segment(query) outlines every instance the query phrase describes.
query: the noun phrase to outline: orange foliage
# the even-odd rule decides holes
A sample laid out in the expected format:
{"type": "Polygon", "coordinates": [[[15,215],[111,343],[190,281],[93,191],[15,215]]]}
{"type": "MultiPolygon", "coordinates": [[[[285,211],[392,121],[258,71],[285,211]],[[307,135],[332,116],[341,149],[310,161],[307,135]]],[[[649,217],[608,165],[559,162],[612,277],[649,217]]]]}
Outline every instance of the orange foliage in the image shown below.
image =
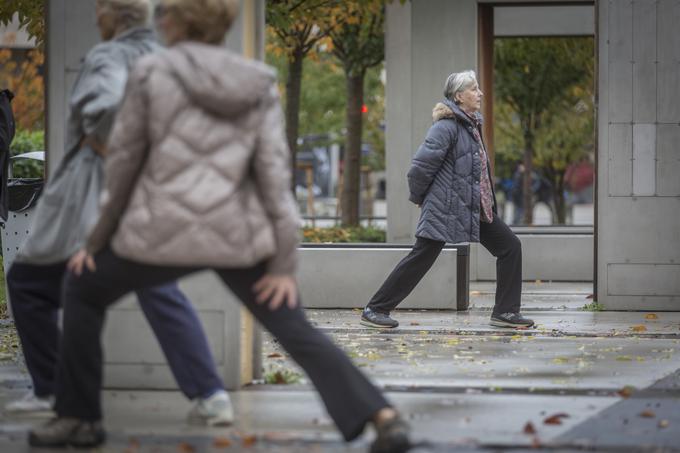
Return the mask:
{"type": "Polygon", "coordinates": [[[39,73],[44,61],[44,54],[40,49],[34,49],[29,51],[25,60],[20,62],[12,59],[12,51],[8,49],[0,49],[0,88],[7,88],[16,94],[12,104],[16,122],[17,130],[41,130],[44,126],[44,113],[45,107],[44,84],[43,76],[39,73]]]}

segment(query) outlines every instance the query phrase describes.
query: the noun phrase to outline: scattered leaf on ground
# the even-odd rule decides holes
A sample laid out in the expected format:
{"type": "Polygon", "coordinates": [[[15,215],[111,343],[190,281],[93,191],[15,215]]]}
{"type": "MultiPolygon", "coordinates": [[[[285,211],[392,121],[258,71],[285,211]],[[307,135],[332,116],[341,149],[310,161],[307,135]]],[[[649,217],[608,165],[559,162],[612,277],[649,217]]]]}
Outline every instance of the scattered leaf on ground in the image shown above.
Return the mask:
{"type": "Polygon", "coordinates": [[[643,332],[647,331],[647,330],[646,326],[642,325],[636,325],[629,328],[635,332],[643,332]]]}
{"type": "Polygon", "coordinates": [[[645,315],[645,319],[650,320],[656,320],[658,319],[658,315],[654,313],[650,313],[645,315]]]}
{"type": "Polygon", "coordinates": [[[245,447],[250,447],[254,445],[257,441],[257,439],[255,435],[247,435],[242,438],[242,445],[245,447]]]}
{"type": "Polygon", "coordinates": [[[282,358],[283,356],[279,353],[272,353],[267,356],[269,358],[282,358]]]}
{"type": "Polygon", "coordinates": [[[668,420],[664,419],[659,421],[658,426],[660,428],[667,428],[670,424],[668,420]]]}
{"type": "Polygon", "coordinates": [[[626,355],[621,355],[623,356],[617,356],[616,359],[618,361],[632,361],[632,359],[631,357],[626,355]]]}
{"type": "Polygon", "coordinates": [[[528,435],[531,435],[536,434],[536,430],[534,426],[531,422],[527,422],[524,427],[523,432],[528,435]]]}
{"type": "Polygon", "coordinates": [[[232,445],[232,441],[228,438],[222,437],[218,437],[214,439],[213,446],[216,448],[227,448],[231,446],[232,445]]]}
{"type": "Polygon", "coordinates": [[[653,418],[655,417],[655,413],[653,411],[649,410],[645,410],[639,414],[640,417],[647,418],[653,418]]]}
{"type": "Polygon", "coordinates": [[[558,357],[554,359],[553,358],[553,363],[560,364],[564,364],[569,362],[569,359],[565,357],[558,357]]]}
{"type": "Polygon", "coordinates": [[[562,419],[565,418],[569,418],[569,415],[565,413],[557,413],[544,419],[543,423],[547,425],[561,425],[562,423],[562,419]]]}
{"type": "Polygon", "coordinates": [[[634,387],[630,386],[625,386],[620,390],[616,393],[621,397],[626,398],[630,397],[633,393],[635,389],[634,387]]]}
{"type": "Polygon", "coordinates": [[[415,322],[410,322],[410,325],[413,326],[419,326],[420,324],[421,323],[417,322],[413,321],[415,322]]]}
{"type": "Polygon", "coordinates": [[[178,451],[182,453],[193,453],[196,451],[193,445],[190,444],[185,442],[183,442],[178,445],[178,451]]]}

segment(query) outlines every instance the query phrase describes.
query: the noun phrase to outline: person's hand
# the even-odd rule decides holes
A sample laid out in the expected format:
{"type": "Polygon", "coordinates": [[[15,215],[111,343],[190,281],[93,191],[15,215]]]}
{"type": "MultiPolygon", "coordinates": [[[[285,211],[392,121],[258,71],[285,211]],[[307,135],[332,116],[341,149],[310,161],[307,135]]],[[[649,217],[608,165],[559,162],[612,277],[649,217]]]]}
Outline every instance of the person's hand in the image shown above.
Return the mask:
{"type": "Polygon", "coordinates": [[[268,305],[270,310],[277,310],[283,303],[287,304],[288,308],[292,309],[297,306],[297,286],[294,277],[286,275],[282,275],[266,274],[254,284],[253,289],[256,294],[256,303],[261,304],[269,301],[268,305]]]}
{"type": "Polygon", "coordinates": [[[68,262],[67,266],[68,270],[72,272],[77,276],[81,275],[84,267],[87,267],[88,271],[95,272],[96,270],[96,266],[93,257],[88,253],[86,249],[81,249],[72,256],[68,262]]]}

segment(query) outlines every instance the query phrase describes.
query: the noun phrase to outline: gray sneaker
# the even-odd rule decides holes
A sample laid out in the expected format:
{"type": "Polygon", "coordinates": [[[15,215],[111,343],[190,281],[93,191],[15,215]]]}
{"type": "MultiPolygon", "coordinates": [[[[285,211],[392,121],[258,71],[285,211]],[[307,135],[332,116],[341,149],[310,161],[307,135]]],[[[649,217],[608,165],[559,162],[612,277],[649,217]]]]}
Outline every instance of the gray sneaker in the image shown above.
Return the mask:
{"type": "Polygon", "coordinates": [[[104,442],[106,435],[100,421],[91,422],[75,418],[58,417],[52,419],[43,425],[32,429],[29,433],[28,441],[30,446],[39,447],[61,447],[72,446],[80,448],[85,448],[96,447],[104,442]]]}
{"type": "Polygon", "coordinates": [[[189,423],[194,424],[199,424],[211,426],[228,426],[234,423],[234,416],[233,407],[227,392],[223,390],[219,390],[209,397],[204,399],[202,398],[197,399],[194,406],[188,414],[189,423]]]}
{"type": "Polygon", "coordinates": [[[12,413],[51,413],[55,397],[51,396],[40,397],[35,395],[32,390],[25,394],[22,398],[8,403],[5,407],[5,411],[12,413]]]}
{"type": "Polygon", "coordinates": [[[368,307],[363,310],[361,318],[360,323],[361,324],[368,327],[377,328],[394,328],[398,327],[399,323],[395,320],[391,318],[388,314],[375,311],[368,307]]]}
{"type": "Polygon", "coordinates": [[[509,328],[518,327],[531,327],[535,324],[533,320],[524,317],[519,313],[503,313],[501,314],[494,314],[491,316],[490,325],[497,327],[511,327],[509,328]]]}

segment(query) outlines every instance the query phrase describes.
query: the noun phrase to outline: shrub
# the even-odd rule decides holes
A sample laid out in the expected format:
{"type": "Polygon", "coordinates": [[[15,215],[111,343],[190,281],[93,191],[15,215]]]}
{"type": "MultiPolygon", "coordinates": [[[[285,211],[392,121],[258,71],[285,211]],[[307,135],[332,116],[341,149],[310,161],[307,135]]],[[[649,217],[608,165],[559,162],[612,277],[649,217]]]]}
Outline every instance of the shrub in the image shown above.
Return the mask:
{"type": "MultiPolygon", "coordinates": [[[[10,146],[10,154],[13,156],[27,152],[38,151],[44,151],[44,131],[38,131],[18,130],[10,146]]],[[[13,177],[18,178],[42,178],[44,175],[44,166],[41,162],[33,160],[22,160],[13,164],[13,177]]]]}
{"type": "Polygon", "coordinates": [[[381,229],[373,227],[341,227],[315,228],[307,227],[303,229],[303,242],[318,243],[341,243],[364,242],[386,242],[386,232],[381,229]]]}

